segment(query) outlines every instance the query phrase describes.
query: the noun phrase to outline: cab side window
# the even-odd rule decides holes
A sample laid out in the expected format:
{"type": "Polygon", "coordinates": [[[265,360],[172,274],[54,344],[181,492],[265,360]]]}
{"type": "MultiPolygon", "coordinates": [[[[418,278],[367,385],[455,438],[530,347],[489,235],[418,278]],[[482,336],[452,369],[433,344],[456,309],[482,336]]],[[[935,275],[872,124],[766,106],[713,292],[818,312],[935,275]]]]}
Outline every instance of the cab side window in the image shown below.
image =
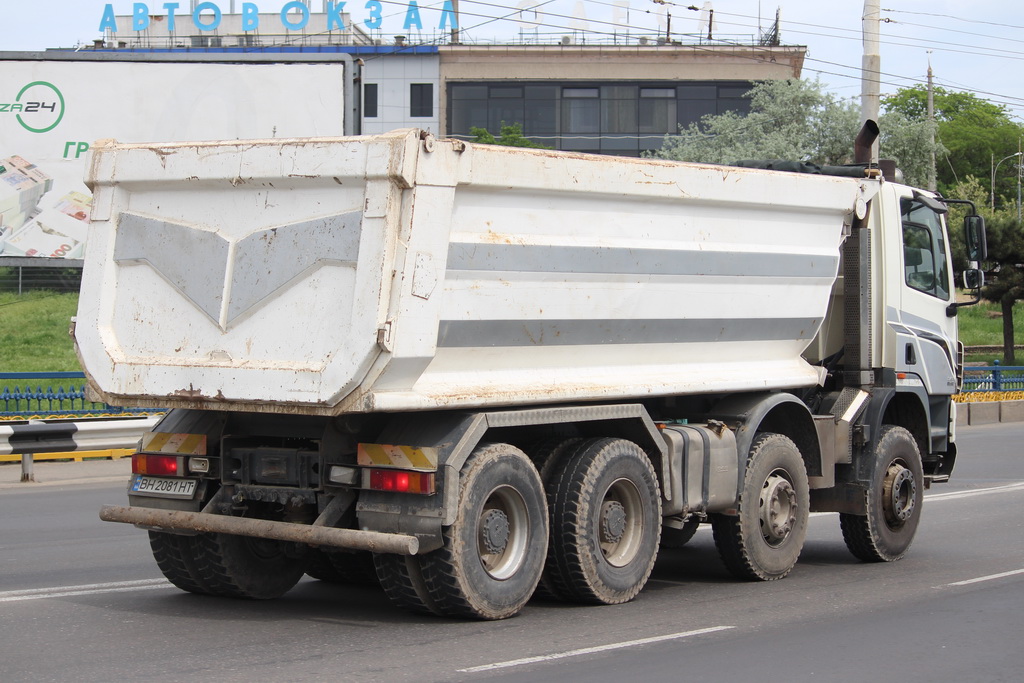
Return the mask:
{"type": "Polygon", "coordinates": [[[908,287],[936,297],[943,300],[948,300],[950,295],[949,275],[947,265],[946,247],[940,216],[923,204],[910,198],[903,198],[901,202],[905,280],[908,287]]]}

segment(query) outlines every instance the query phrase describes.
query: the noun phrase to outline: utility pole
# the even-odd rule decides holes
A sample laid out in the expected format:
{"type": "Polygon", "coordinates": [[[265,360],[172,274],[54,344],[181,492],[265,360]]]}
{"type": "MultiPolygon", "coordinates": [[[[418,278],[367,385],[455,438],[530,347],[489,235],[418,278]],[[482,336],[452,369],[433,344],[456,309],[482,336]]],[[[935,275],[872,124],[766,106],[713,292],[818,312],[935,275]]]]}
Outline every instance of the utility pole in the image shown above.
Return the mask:
{"type": "Polygon", "coordinates": [[[458,0],[453,0],[454,24],[451,29],[451,36],[450,43],[457,46],[460,42],[459,29],[459,15],[458,0]]]}
{"type": "MultiPolygon", "coordinates": [[[[928,172],[927,189],[934,192],[937,188],[935,146],[935,124],[934,107],[933,74],[929,56],[928,63],[927,80],[928,85],[927,94],[927,114],[929,123],[930,137],[930,164],[928,172]]],[[[928,51],[929,55],[932,51],[928,51]]]]}
{"type": "MultiPolygon", "coordinates": [[[[880,11],[880,0],[865,0],[862,21],[863,41],[864,53],[862,59],[862,81],[861,124],[869,119],[877,122],[879,113],[880,91],[880,64],[879,41],[880,11]]],[[[871,164],[878,164],[879,144],[877,140],[872,144],[871,157],[871,164]]]]}

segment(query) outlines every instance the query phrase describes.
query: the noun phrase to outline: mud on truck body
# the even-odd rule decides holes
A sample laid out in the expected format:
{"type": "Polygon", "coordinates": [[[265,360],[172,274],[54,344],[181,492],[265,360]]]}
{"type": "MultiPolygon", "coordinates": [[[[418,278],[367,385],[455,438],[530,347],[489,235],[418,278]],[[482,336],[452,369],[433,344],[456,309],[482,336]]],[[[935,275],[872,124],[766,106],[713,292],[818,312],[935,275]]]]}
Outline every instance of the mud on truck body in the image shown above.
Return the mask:
{"type": "MultiPolygon", "coordinates": [[[[473,145],[407,130],[380,136],[150,145],[109,143],[94,148],[88,181],[95,197],[75,339],[94,394],[111,403],[171,409],[134,454],[128,506],[104,506],[101,518],[147,528],[154,557],[168,580],[187,592],[254,598],[277,598],[306,574],[329,581],[379,581],[391,601],[412,611],[484,619],[512,617],[534,596],[608,605],[631,600],[644,587],[661,546],[680,546],[708,522],[724,564],[739,578],[783,579],[798,561],[811,511],[838,511],[846,545],[862,561],[896,561],[906,553],[919,523],[925,487],[948,479],[956,457],[954,395],[962,373],[943,199],[892,181],[872,169],[844,177],[473,145]]],[[[973,215],[965,221],[974,261],[983,259],[984,225],[973,215]]]]}

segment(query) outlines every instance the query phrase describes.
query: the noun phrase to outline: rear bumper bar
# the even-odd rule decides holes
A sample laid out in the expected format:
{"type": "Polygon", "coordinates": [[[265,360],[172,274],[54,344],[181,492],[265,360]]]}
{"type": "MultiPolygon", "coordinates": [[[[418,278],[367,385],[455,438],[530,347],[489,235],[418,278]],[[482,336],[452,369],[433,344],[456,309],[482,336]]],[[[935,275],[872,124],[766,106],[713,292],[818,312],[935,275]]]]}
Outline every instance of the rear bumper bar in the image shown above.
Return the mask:
{"type": "Polygon", "coordinates": [[[229,534],[317,545],[329,546],[391,554],[414,555],[419,551],[419,539],[414,536],[292,523],[197,512],[143,508],[139,507],[105,505],[100,509],[99,518],[104,521],[134,524],[150,528],[229,534]]]}

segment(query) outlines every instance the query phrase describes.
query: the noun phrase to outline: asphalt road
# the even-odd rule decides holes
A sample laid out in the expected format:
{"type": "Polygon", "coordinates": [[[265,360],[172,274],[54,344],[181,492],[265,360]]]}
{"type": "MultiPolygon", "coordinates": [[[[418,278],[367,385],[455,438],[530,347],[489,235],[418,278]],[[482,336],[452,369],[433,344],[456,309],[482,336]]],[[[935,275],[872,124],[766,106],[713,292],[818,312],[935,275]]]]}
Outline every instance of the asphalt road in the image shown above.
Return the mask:
{"type": "Polygon", "coordinates": [[[335,586],[305,579],[285,597],[269,603],[189,596],[165,583],[152,560],[144,531],[98,521],[97,510],[102,503],[124,503],[123,484],[95,483],[0,488],[0,679],[6,682],[154,680],[535,681],[649,681],[1020,681],[1024,660],[1024,424],[997,424],[960,430],[961,455],[952,482],[927,492],[923,522],[908,557],[894,564],[863,564],[845,550],[835,515],[814,515],[802,559],[788,579],[771,583],[742,583],[730,578],[719,561],[709,531],[702,529],[686,548],[662,552],[650,584],[635,602],[613,607],[580,607],[534,601],[515,619],[490,623],[463,622],[410,615],[393,608],[378,589],[335,586]]]}

